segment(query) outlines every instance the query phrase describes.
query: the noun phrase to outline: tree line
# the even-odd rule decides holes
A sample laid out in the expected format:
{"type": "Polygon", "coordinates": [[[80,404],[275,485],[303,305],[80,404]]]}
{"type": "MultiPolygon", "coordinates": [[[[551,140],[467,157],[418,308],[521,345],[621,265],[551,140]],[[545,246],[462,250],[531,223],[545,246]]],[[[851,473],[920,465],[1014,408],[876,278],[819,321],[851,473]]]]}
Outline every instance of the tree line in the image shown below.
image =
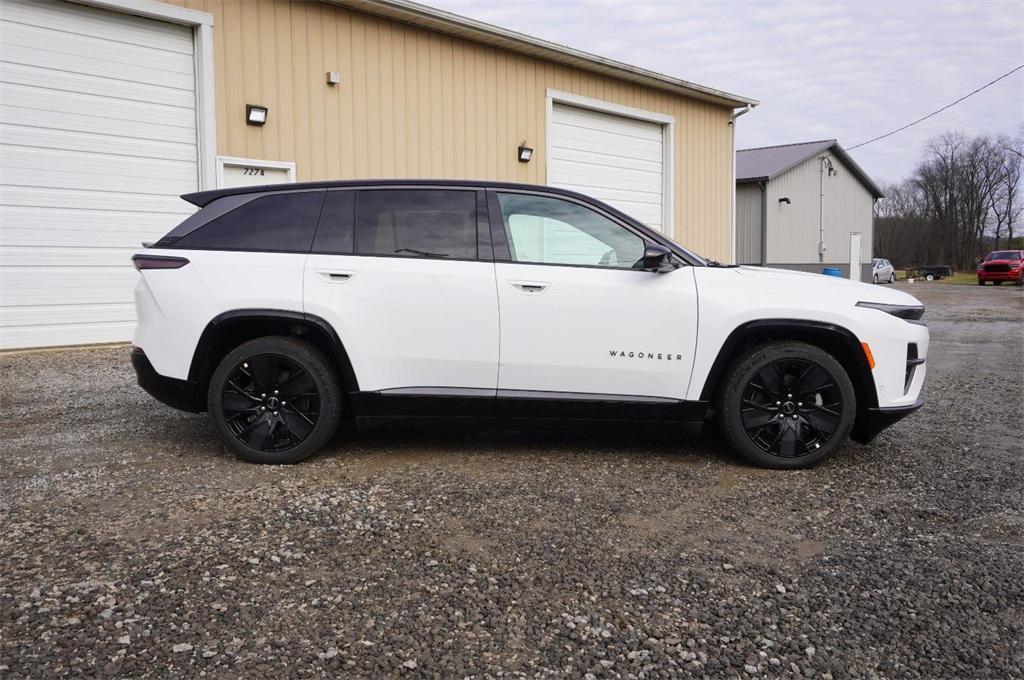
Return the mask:
{"type": "Polygon", "coordinates": [[[900,182],[884,184],[881,189],[886,196],[875,205],[874,254],[890,260],[902,267],[931,264],[948,264],[961,271],[972,270],[977,260],[991,250],[1024,248],[1024,226],[1021,222],[1024,205],[1020,192],[1024,167],[1024,125],[1016,136],[969,136],[962,133],[948,133],[930,141],[925,148],[923,157],[910,177],[900,182]]]}

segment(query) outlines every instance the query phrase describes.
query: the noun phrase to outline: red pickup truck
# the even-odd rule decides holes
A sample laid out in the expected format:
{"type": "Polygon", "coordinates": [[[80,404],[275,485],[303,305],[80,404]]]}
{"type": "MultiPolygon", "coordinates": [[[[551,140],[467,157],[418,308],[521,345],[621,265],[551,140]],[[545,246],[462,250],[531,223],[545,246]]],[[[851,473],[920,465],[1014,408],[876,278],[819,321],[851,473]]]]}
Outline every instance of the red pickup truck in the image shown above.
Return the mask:
{"type": "Polygon", "coordinates": [[[1013,283],[1018,286],[1024,285],[1024,250],[991,251],[977,267],[978,285],[983,285],[990,280],[995,285],[999,285],[1004,281],[1013,283]]]}

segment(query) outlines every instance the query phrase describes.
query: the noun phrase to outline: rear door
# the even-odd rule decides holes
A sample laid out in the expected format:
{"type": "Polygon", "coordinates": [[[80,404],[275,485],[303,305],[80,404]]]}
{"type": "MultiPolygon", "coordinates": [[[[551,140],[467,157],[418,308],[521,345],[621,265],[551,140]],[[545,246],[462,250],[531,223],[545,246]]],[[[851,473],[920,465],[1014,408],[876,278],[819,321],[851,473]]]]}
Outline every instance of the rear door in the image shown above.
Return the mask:
{"type": "Polygon", "coordinates": [[[304,310],[330,322],[346,347],[361,391],[404,390],[417,394],[448,393],[454,388],[466,396],[493,395],[496,388],[498,359],[498,308],[483,192],[470,189],[400,187],[329,191],[319,223],[316,238],[304,272],[304,310]]]}
{"type": "Polygon", "coordinates": [[[692,267],[684,266],[670,273],[656,273],[639,269],[646,243],[642,236],[607,215],[570,198],[526,192],[497,191],[490,194],[495,254],[495,267],[501,319],[499,390],[502,396],[532,396],[518,393],[545,393],[552,398],[573,398],[583,395],[684,398],[692,366],[697,330],[697,297],[692,267]]]}

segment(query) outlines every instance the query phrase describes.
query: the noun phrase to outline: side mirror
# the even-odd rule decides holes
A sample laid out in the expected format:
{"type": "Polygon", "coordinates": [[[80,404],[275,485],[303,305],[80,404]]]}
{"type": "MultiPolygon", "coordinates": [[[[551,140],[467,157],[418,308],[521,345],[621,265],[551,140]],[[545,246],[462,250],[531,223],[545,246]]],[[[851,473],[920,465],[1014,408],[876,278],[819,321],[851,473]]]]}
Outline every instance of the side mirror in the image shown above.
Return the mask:
{"type": "Polygon", "coordinates": [[[645,248],[642,264],[642,269],[646,271],[650,271],[658,273],[667,273],[675,270],[676,268],[672,261],[672,251],[666,247],[659,244],[649,243],[645,248]]]}

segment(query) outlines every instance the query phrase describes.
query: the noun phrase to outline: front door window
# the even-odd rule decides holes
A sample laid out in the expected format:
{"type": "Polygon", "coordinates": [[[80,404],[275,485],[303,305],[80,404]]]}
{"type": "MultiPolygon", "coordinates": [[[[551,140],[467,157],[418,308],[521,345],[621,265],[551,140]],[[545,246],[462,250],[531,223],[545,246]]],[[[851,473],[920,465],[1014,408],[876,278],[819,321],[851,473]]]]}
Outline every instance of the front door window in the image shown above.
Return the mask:
{"type": "Polygon", "coordinates": [[[634,269],[641,268],[645,245],[643,239],[595,211],[573,202],[549,197],[524,194],[499,193],[498,198],[507,231],[512,260],[521,263],[549,264],[634,269]]]}

